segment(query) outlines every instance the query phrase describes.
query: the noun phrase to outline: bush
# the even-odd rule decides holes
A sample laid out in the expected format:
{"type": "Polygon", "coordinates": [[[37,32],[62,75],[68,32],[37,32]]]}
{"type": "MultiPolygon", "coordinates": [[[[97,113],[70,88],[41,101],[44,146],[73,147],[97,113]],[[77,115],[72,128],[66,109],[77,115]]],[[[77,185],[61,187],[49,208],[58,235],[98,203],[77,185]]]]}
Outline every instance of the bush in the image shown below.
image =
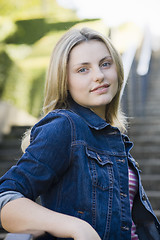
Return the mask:
{"type": "Polygon", "coordinates": [[[34,116],[38,117],[40,116],[42,112],[43,100],[44,94],[43,96],[44,91],[45,73],[43,70],[38,76],[32,79],[32,83],[30,87],[29,96],[29,113],[33,115],[34,116]]]}
{"type": "Polygon", "coordinates": [[[40,18],[38,19],[34,19],[20,20],[15,22],[16,28],[17,30],[11,35],[6,38],[5,41],[8,45],[8,43],[19,44],[33,44],[48,33],[48,32],[57,31],[64,31],[70,28],[75,25],[75,24],[84,22],[93,21],[93,19],[91,20],[79,20],[64,22],[58,22],[50,23],[44,18],[40,18]]]}
{"type": "Polygon", "coordinates": [[[92,23],[96,20],[79,20],[64,22],[51,22],[51,19],[40,18],[36,19],[20,20],[15,22],[15,32],[11,31],[13,32],[9,36],[4,39],[3,48],[0,52],[0,97],[1,99],[9,101],[16,106],[28,112],[34,116],[39,117],[42,111],[45,76],[51,51],[60,36],[64,31],[77,24],[81,23],[90,22],[92,23]],[[4,49],[7,48],[7,53],[4,49]],[[10,54],[10,57],[7,55],[10,54]]]}
{"type": "Polygon", "coordinates": [[[4,49],[0,48],[0,97],[2,96],[4,91],[7,80],[9,75],[10,69],[13,64],[13,62],[5,51],[4,49]]]}

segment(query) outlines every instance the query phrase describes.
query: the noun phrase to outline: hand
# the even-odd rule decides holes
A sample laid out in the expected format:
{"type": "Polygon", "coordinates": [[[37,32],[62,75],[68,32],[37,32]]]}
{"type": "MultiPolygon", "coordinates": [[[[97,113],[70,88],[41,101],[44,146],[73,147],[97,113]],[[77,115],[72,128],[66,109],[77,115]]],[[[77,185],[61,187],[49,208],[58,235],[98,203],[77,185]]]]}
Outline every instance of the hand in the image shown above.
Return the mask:
{"type": "Polygon", "coordinates": [[[75,227],[73,224],[73,236],[71,236],[75,239],[73,240],[101,240],[101,239],[98,234],[91,225],[86,222],[82,220],[78,219],[77,224],[76,222],[75,227]]]}

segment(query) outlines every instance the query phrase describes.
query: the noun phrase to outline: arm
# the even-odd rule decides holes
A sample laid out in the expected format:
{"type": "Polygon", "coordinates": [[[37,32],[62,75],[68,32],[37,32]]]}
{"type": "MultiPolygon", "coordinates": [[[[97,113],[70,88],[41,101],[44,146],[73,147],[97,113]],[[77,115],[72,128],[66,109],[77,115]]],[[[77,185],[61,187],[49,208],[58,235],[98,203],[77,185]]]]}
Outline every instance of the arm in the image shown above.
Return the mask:
{"type": "Polygon", "coordinates": [[[72,238],[76,240],[86,240],[90,239],[95,240],[100,240],[100,238],[94,229],[86,222],[80,219],[67,215],[55,212],[48,209],[26,198],[20,198],[7,203],[2,209],[1,212],[1,220],[3,228],[10,232],[27,233],[31,233],[36,236],[47,232],[54,236],[62,238],[72,238]]]}

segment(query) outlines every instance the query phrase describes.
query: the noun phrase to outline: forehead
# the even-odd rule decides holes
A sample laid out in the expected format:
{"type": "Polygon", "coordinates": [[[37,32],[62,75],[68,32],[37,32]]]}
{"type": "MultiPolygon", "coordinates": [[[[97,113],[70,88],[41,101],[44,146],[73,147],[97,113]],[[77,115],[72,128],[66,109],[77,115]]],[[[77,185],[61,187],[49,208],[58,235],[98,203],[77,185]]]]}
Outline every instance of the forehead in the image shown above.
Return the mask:
{"type": "Polygon", "coordinates": [[[108,50],[107,46],[103,42],[96,40],[91,40],[80,43],[73,48],[70,53],[69,61],[76,60],[81,62],[86,61],[90,59],[92,59],[96,58],[96,59],[100,58],[100,59],[106,56],[110,56],[109,50],[108,50]]]}

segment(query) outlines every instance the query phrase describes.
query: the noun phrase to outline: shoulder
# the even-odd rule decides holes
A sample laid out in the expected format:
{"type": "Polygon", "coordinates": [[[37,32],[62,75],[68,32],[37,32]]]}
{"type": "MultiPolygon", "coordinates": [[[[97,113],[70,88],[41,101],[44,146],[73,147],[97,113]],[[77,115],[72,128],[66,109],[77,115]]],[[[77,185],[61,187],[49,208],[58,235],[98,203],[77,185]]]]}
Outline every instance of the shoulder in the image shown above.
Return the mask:
{"type": "Polygon", "coordinates": [[[67,112],[63,110],[55,110],[49,113],[38,121],[32,128],[31,131],[31,140],[39,135],[47,136],[58,135],[65,135],[63,134],[69,135],[71,131],[71,126],[69,118],[67,114],[63,114],[63,112],[67,112]]]}
{"type": "Polygon", "coordinates": [[[73,122],[75,123],[80,122],[78,123],[83,122],[85,122],[83,118],[80,115],[69,109],[57,109],[49,113],[43,118],[42,118],[38,124],[48,123],[52,123],[63,124],[66,123],[64,122],[72,124],[73,122]]]}
{"type": "Polygon", "coordinates": [[[32,127],[31,132],[31,140],[40,134],[48,137],[48,135],[51,136],[57,134],[55,135],[60,135],[62,136],[67,135],[67,136],[71,135],[71,133],[74,127],[74,125],[80,123],[80,121],[83,121],[81,117],[72,111],[71,110],[61,109],[57,109],[55,110],[50,112],[45,116],[42,118],[32,127]]]}
{"type": "Polygon", "coordinates": [[[38,121],[33,127],[31,131],[31,140],[35,137],[40,133],[43,133],[43,135],[48,136],[54,135],[55,137],[55,133],[57,136],[58,134],[62,136],[67,135],[67,136],[72,135],[72,131],[75,131],[75,129],[85,127],[83,126],[87,124],[86,123],[81,116],[71,110],[63,109],[57,109],[53,111],[52,111],[38,121]]]}
{"type": "Polygon", "coordinates": [[[56,109],[58,110],[54,110],[50,112],[45,116],[40,119],[34,126],[33,128],[39,127],[45,125],[60,124],[64,124],[65,122],[69,123],[71,116],[71,112],[69,110],[61,109],[56,109]]]}

